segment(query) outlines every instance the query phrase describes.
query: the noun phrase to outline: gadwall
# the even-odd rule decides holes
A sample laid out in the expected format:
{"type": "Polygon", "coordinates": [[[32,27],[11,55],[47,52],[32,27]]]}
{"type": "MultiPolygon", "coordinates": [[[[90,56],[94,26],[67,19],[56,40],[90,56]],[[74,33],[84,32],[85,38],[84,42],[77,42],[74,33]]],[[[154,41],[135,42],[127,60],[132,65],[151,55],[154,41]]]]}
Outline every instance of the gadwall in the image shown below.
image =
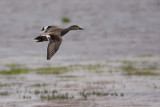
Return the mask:
{"type": "Polygon", "coordinates": [[[47,49],[47,60],[50,60],[55,53],[56,53],[59,48],[60,45],[62,41],[62,36],[69,32],[71,30],[83,30],[85,29],[78,27],[80,26],[74,25],[73,25],[67,28],[60,28],[57,26],[51,25],[53,26],[49,26],[43,27],[41,31],[42,31],[45,33],[33,39],[37,42],[49,41],[47,49]]]}

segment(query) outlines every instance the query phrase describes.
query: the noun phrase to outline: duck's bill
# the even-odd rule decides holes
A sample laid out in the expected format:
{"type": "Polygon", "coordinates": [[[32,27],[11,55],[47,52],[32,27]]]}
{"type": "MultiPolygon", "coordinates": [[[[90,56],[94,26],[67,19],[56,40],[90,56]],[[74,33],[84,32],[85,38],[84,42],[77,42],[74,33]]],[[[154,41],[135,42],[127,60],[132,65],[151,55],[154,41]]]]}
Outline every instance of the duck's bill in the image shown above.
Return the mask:
{"type": "Polygon", "coordinates": [[[79,30],[85,30],[83,28],[79,28],[79,30]]]}

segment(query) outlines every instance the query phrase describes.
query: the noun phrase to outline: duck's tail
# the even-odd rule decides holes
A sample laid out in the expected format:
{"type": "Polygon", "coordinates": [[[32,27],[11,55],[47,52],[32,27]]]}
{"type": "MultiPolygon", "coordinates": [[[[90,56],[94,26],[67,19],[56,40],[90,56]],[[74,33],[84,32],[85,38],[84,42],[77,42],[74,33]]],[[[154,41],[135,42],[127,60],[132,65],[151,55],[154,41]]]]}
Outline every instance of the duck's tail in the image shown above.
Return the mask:
{"type": "Polygon", "coordinates": [[[41,36],[41,35],[33,39],[34,40],[37,42],[49,41],[48,40],[46,36],[41,36]]]}

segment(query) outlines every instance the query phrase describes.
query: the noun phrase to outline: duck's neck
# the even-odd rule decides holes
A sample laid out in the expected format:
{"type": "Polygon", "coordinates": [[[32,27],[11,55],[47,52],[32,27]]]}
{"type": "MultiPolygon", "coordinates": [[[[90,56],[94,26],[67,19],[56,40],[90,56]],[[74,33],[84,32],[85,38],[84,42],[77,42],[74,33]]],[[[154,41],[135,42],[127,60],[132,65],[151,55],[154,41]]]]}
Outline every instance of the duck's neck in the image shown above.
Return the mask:
{"type": "Polygon", "coordinates": [[[68,28],[66,28],[61,31],[61,36],[62,36],[69,32],[71,30],[68,28]]]}

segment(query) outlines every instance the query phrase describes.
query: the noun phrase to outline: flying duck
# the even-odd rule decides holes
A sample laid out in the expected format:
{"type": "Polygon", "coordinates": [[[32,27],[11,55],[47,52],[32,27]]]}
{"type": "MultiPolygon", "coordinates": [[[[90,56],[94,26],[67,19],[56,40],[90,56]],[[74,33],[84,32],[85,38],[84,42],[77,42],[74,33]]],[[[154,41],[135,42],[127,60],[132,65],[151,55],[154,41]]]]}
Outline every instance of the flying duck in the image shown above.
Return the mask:
{"type": "Polygon", "coordinates": [[[50,60],[55,53],[56,53],[60,46],[62,41],[62,36],[69,32],[69,31],[74,30],[84,30],[84,29],[76,25],[73,25],[67,28],[59,28],[58,26],[53,25],[49,26],[43,27],[41,31],[45,32],[41,35],[33,39],[37,42],[49,41],[47,49],[47,60],[50,60]]]}

